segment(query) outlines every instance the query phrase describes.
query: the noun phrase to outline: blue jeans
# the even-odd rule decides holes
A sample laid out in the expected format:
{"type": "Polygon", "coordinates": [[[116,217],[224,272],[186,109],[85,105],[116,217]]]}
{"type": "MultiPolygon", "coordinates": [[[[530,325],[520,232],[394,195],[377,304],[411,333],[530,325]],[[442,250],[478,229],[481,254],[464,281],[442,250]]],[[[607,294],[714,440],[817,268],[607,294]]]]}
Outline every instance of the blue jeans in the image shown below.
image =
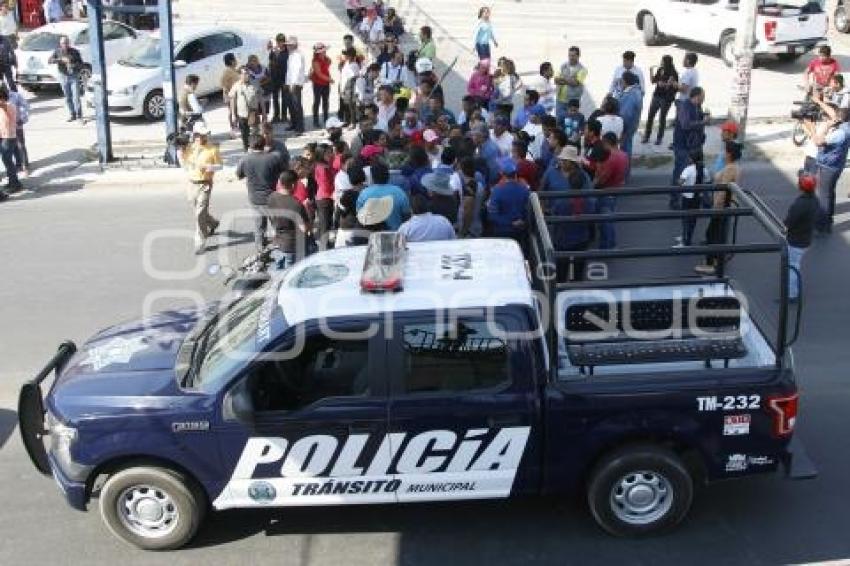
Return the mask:
{"type": "MultiPolygon", "coordinates": [[[[688,165],[689,161],[689,151],[686,149],[674,147],[674,166],[670,182],[671,187],[678,185],[678,181],[681,174],[688,165]]],[[[677,210],[681,209],[681,198],[680,194],[671,194],[670,197],[669,207],[673,210],[677,210]]]]}
{"type": "MultiPolygon", "coordinates": [[[[616,247],[616,239],[615,222],[611,221],[604,221],[599,223],[599,249],[610,249],[616,247]]],[[[598,198],[597,209],[597,213],[602,214],[614,213],[616,209],[616,198],[612,196],[607,196],[598,198]]]]}
{"type": "Polygon", "coordinates": [[[77,119],[82,118],[82,114],[80,96],[80,85],[79,76],[75,74],[69,75],[59,73],[60,84],[71,119],[77,119]]]}
{"type": "Polygon", "coordinates": [[[490,46],[488,42],[487,44],[476,44],[475,47],[479,60],[490,59],[491,55],[490,46]]]}
{"type": "Polygon", "coordinates": [[[16,140],[14,139],[2,139],[0,142],[0,155],[8,177],[8,186],[11,188],[15,188],[20,187],[20,182],[17,173],[17,167],[15,163],[15,155],[18,150],[16,140]]]}
{"type": "Polygon", "coordinates": [[[787,247],[788,252],[789,274],[789,284],[788,295],[789,299],[795,299],[799,297],[799,287],[798,276],[801,272],[801,263],[803,256],[807,249],[794,247],[789,244],[787,247]]]}
{"type": "MultiPolygon", "coordinates": [[[[697,221],[697,217],[688,217],[682,219],[682,244],[685,246],[692,246],[693,233],[694,233],[697,221]]],[[[697,210],[701,208],[702,198],[700,194],[694,194],[694,196],[689,198],[685,197],[681,197],[681,210],[697,210]]]]}
{"type": "Polygon", "coordinates": [[[826,231],[831,231],[835,209],[836,197],[836,186],[843,169],[835,169],[818,164],[818,170],[817,195],[819,206],[818,214],[816,222],[816,229],[821,232],[826,231]]]}

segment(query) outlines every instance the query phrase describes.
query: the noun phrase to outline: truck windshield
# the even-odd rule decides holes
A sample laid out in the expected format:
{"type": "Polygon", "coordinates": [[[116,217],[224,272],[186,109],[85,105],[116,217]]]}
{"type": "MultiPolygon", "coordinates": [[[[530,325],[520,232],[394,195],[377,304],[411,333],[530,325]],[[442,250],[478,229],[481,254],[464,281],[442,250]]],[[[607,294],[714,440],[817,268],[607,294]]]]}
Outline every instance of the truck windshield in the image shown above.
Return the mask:
{"type": "Polygon", "coordinates": [[[214,389],[218,383],[232,375],[234,371],[256,355],[257,349],[256,345],[261,309],[270,293],[274,293],[275,286],[265,285],[260,289],[235,303],[219,317],[200,339],[195,364],[196,369],[192,386],[209,390],[214,389]]]}

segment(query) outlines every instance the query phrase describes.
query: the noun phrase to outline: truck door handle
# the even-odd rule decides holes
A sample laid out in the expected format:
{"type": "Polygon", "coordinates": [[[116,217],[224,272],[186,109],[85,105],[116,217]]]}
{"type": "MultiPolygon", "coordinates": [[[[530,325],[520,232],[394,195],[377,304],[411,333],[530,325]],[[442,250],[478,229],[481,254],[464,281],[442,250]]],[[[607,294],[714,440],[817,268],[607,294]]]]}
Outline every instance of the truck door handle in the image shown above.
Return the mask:
{"type": "Polygon", "coordinates": [[[518,415],[504,415],[502,416],[492,416],[488,418],[487,423],[490,428],[494,428],[508,426],[513,426],[522,424],[522,418],[518,415]]]}

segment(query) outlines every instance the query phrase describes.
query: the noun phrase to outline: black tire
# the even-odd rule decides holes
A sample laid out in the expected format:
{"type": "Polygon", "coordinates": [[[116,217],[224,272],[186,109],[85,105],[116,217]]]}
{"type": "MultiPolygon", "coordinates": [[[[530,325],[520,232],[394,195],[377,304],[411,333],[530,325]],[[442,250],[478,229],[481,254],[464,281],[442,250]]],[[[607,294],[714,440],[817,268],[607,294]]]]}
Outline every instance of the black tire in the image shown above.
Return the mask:
{"type": "Polygon", "coordinates": [[[735,62],[734,54],[735,34],[733,33],[728,33],[722,37],[719,44],[719,50],[721,58],[727,67],[733,67],[735,62]]]}
{"type": "Polygon", "coordinates": [[[850,18],[848,18],[848,13],[844,6],[840,6],[835,9],[834,15],[834,24],[837,31],[844,33],[850,33],[850,18]]]}
{"type": "Polygon", "coordinates": [[[802,55],[797,53],[781,53],[776,55],[780,62],[787,63],[792,63],[798,60],[802,55]]]}
{"type": "Polygon", "coordinates": [[[647,13],[642,16],[642,32],[644,44],[648,46],[657,45],[659,42],[659,34],[654,16],[654,15],[647,13]]]}
{"type": "Polygon", "coordinates": [[[158,121],[164,118],[165,114],[165,107],[166,101],[162,90],[154,90],[149,93],[146,96],[143,103],[143,114],[145,119],[149,121],[158,121]]]}
{"type": "Polygon", "coordinates": [[[591,474],[587,492],[588,503],[593,517],[604,530],[615,536],[637,536],[661,533],[674,527],[682,521],[690,509],[693,495],[693,480],[680,458],[670,451],[660,447],[649,445],[636,445],[614,451],[599,462],[591,474]],[[645,496],[655,500],[645,504],[646,511],[635,510],[645,496]]]}
{"type": "Polygon", "coordinates": [[[200,489],[193,483],[174,471],[156,467],[140,466],[125,469],[114,474],[107,479],[100,492],[100,510],[102,519],[112,533],[123,541],[145,550],[172,550],[182,547],[192,539],[203,520],[206,510],[206,501],[200,489]],[[132,513],[126,501],[131,501],[130,497],[140,499],[134,507],[137,519],[139,514],[156,512],[155,505],[160,505],[160,526],[145,526],[133,521],[132,513]],[[129,510],[126,516],[119,511],[119,507],[129,510]]]}
{"type": "Polygon", "coordinates": [[[804,129],[802,121],[798,120],[794,124],[792,131],[792,143],[797,147],[803,146],[808,139],[808,135],[804,129]]]}

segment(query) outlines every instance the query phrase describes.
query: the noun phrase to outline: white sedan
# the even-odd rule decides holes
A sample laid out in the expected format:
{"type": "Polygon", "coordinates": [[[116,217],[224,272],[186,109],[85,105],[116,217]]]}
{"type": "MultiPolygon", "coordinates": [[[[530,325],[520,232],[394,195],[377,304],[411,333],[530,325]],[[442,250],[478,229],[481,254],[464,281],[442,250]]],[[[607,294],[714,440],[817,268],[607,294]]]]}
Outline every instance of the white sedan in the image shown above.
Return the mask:
{"type": "MultiPolygon", "coordinates": [[[[232,52],[243,65],[251,54],[257,54],[262,60],[266,58],[266,48],[261,39],[234,28],[218,26],[196,28],[174,27],[174,55],[176,86],[178,96],[187,75],[192,74],[199,76],[198,96],[206,96],[220,91],[220,80],[225,67],[224,55],[232,52]]],[[[139,41],[126,56],[107,69],[107,88],[109,111],[112,116],[143,116],[149,120],[163,119],[165,112],[165,99],[162,86],[163,81],[159,32],[155,32],[139,41]]]]}
{"type": "MultiPolygon", "coordinates": [[[[87,22],[79,21],[64,21],[46,25],[31,31],[22,38],[16,53],[18,63],[17,74],[17,82],[25,87],[36,89],[42,86],[59,84],[57,66],[47,61],[57,47],[61,36],[68,36],[71,46],[78,50],[85,65],[81,73],[84,84],[91,73],[91,57],[89,27],[87,22]]],[[[123,57],[131,48],[134,42],[145,34],[121,23],[105,20],[103,24],[104,48],[107,64],[111,64],[123,57]]]]}

